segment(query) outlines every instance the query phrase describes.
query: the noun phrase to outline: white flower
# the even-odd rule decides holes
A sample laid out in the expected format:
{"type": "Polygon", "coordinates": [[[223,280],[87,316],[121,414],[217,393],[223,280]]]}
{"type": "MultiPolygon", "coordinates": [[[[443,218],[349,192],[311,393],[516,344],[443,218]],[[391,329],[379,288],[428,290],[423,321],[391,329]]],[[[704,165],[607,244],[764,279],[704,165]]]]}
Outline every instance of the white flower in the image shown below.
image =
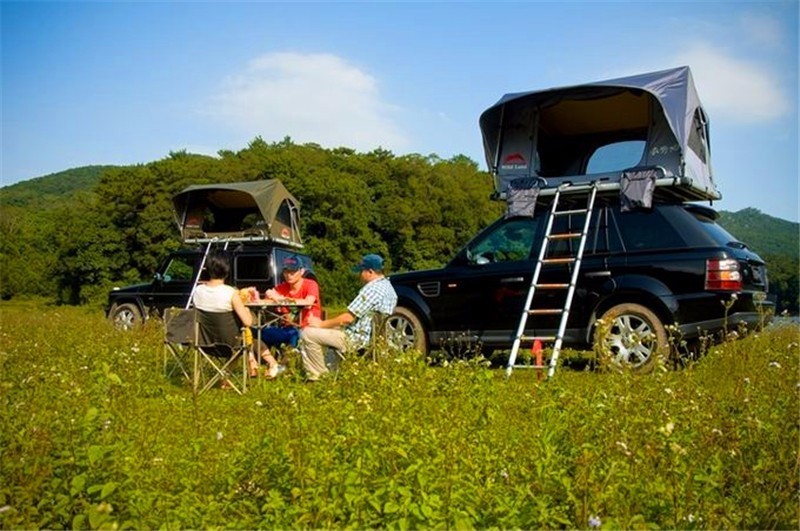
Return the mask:
{"type": "Polygon", "coordinates": [[[600,527],[602,523],[601,519],[597,516],[591,515],[588,521],[588,524],[590,528],[596,528],[600,527]]]}
{"type": "Polygon", "coordinates": [[[223,437],[223,433],[218,431],[216,435],[216,438],[218,441],[222,439],[223,437]]]}
{"type": "Polygon", "coordinates": [[[781,368],[781,366],[777,361],[773,361],[771,362],[770,362],[769,366],[773,368],[781,368]]]}

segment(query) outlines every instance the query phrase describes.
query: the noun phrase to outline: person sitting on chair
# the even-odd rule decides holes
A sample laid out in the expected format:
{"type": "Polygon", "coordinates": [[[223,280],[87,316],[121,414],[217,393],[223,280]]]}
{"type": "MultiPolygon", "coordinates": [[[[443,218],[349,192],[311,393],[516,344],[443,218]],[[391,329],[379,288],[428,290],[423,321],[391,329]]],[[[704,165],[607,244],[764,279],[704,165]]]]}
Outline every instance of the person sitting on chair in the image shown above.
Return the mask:
{"type": "Polygon", "coordinates": [[[258,336],[261,343],[261,357],[269,364],[268,375],[273,378],[279,373],[281,369],[269,348],[284,345],[296,346],[300,335],[300,329],[306,327],[310,317],[321,318],[322,314],[318,282],[304,276],[306,271],[301,260],[296,256],[292,255],[285,258],[282,263],[282,276],[284,280],[273,289],[266,290],[265,299],[274,302],[289,301],[302,303],[310,305],[300,309],[299,319],[295,320],[289,309],[285,309],[285,317],[277,326],[263,327],[258,336]]]}
{"type": "Polygon", "coordinates": [[[368,345],[372,334],[372,318],[375,313],[392,314],[397,302],[397,295],[391,283],[383,274],[383,258],[375,254],[368,254],[353,268],[353,272],[359,272],[363,286],[357,295],[348,306],[347,311],[333,318],[324,320],[318,317],[311,316],[308,320],[308,326],[301,331],[301,353],[304,367],[309,381],[315,381],[328,371],[324,358],[323,347],[330,347],[342,353],[348,350],[356,350],[368,345]]]}
{"type": "Polygon", "coordinates": [[[223,251],[216,251],[207,256],[206,267],[210,280],[197,285],[192,298],[192,302],[197,310],[212,313],[219,313],[234,312],[240,326],[249,327],[253,324],[252,314],[242,301],[236,288],[226,284],[225,281],[230,271],[230,263],[227,253],[223,251]]]}
{"type": "Polygon", "coordinates": [[[252,325],[253,321],[252,315],[241,300],[237,289],[224,283],[230,271],[230,263],[227,253],[219,251],[210,253],[207,259],[206,267],[210,280],[197,286],[193,295],[193,305],[200,310],[210,312],[225,312],[234,311],[242,325],[248,327],[252,325]]]}

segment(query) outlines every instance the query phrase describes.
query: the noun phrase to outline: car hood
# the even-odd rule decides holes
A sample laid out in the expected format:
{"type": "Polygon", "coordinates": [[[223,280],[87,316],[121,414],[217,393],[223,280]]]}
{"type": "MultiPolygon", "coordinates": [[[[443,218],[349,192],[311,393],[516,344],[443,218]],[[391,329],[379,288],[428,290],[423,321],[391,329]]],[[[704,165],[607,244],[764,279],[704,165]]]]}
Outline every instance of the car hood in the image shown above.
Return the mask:
{"type": "Polygon", "coordinates": [[[110,291],[110,296],[114,297],[114,294],[122,293],[126,294],[135,293],[139,293],[146,290],[146,288],[150,287],[152,283],[140,283],[121,287],[115,287],[110,291]]]}

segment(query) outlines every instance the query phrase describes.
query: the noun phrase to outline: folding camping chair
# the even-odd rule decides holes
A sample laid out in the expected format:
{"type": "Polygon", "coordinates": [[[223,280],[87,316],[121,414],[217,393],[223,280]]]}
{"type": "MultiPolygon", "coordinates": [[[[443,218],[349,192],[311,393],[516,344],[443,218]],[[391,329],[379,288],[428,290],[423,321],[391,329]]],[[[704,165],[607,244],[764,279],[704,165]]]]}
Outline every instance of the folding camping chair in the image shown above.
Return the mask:
{"type": "Polygon", "coordinates": [[[181,308],[172,307],[166,309],[164,315],[165,334],[164,341],[164,371],[168,379],[179,373],[183,375],[187,381],[192,382],[192,355],[194,348],[198,341],[198,329],[194,309],[188,310],[181,308]]]}
{"type": "Polygon", "coordinates": [[[223,382],[239,394],[246,392],[248,376],[247,369],[247,353],[249,346],[233,312],[207,312],[193,308],[180,310],[174,309],[168,310],[165,316],[165,343],[168,354],[165,354],[165,368],[169,376],[179,370],[190,381],[194,392],[201,394],[219,382],[223,382]],[[174,364],[170,367],[168,362],[171,353],[174,364]]]}

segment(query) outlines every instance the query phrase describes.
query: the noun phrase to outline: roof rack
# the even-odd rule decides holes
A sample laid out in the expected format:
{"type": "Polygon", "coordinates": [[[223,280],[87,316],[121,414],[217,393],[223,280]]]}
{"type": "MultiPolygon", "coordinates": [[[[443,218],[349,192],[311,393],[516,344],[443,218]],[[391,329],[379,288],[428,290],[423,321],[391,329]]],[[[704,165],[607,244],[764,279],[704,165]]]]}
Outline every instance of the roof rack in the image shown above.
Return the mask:
{"type": "MultiPolygon", "coordinates": [[[[692,186],[693,181],[686,177],[662,177],[655,180],[655,187],[654,197],[663,200],[690,201],[711,201],[721,199],[721,194],[715,191],[708,191],[700,194],[698,189],[692,186]]],[[[560,185],[569,184],[572,192],[577,193],[583,191],[589,193],[596,182],[598,195],[608,195],[613,192],[619,193],[621,189],[620,181],[606,181],[602,179],[597,181],[583,182],[575,184],[568,180],[561,180],[556,184],[541,187],[538,196],[543,199],[554,196],[560,185]]],[[[495,191],[490,196],[492,200],[505,201],[509,198],[506,191],[499,193],[495,191]]]]}

